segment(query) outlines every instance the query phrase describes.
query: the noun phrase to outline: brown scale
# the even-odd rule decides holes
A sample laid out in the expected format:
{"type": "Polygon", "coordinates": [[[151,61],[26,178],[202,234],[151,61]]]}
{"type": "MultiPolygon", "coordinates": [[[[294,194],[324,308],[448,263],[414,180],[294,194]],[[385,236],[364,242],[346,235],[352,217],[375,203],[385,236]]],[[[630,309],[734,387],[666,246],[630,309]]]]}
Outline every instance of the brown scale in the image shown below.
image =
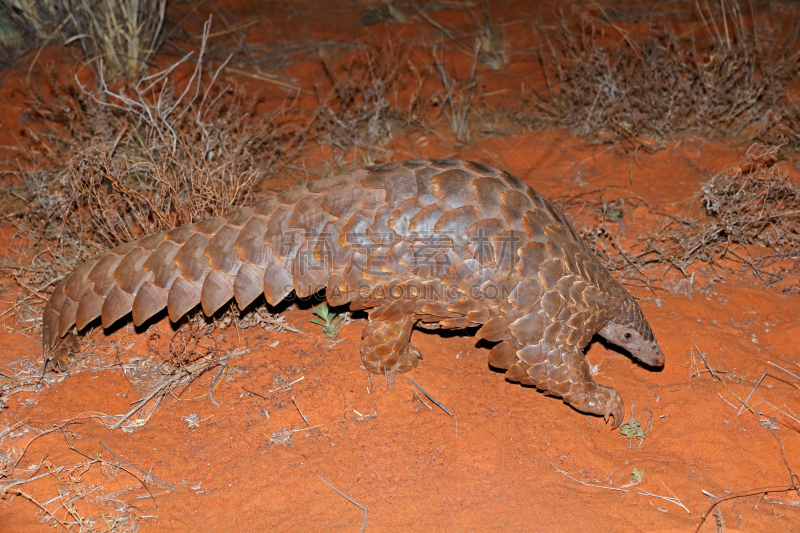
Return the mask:
{"type": "Polygon", "coordinates": [[[273,306],[293,291],[304,297],[323,289],[330,304],[368,310],[368,321],[362,332],[361,358],[366,368],[373,373],[406,372],[416,367],[422,355],[409,343],[413,326],[450,329],[478,326],[476,338],[496,343],[489,353],[489,364],[505,370],[509,380],[536,386],[585,412],[614,417],[616,426],[624,419],[623,402],[614,389],[595,383],[583,350],[596,333],[627,348],[637,358],[658,366],[664,358],[638,305],[598,261],[563,214],[548,201],[511,174],[480,163],[431,158],[378,165],[322,180],[258,201],[245,208],[118,247],[78,267],[56,287],[43,313],[43,352],[52,366],[63,370],[79,347],[73,328],[81,330],[99,317],[106,328],[130,315],[138,326],[166,308],[173,322],[198,305],[210,316],[233,298],[243,308],[263,294],[273,306]]]}

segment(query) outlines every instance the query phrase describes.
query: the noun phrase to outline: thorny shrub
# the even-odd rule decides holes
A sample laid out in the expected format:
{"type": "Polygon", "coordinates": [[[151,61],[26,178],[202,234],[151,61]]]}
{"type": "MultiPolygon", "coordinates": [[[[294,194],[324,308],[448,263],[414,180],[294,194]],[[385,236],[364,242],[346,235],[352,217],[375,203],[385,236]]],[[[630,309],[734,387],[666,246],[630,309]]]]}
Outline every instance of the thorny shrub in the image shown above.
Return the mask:
{"type": "Polygon", "coordinates": [[[766,143],[800,146],[800,112],[787,100],[786,85],[800,72],[800,56],[795,50],[796,43],[763,24],[748,25],[740,13],[729,34],[720,33],[714,20],[704,19],[713,37],[704,45],[701,38],[679,36],[673,29],[652,25],[646,37],[632,38],[624,31],[610,30],[583,14],[577,29],[562,18],[559,37],[554,46],[548,38],[539,55],[547,78],[548,93],[536,97],[517,117],[518,122],[527,127],[554,125],[573,129],[583,136],[604,142],[630,142],[652,150],[660,148],[676,136],[687,133],[759,140],[766,143]]]}
{"type": "Polygon", "coordinates": [[[790,173],[777,164],[779,147],[768,147],[756,144],[750,148],[738,165],[717,174],[704,184],[699,194],[703,214],[693,219],[664,213],[637,197],[627,197],[608,202],[601,197],[599,201],[586,201],[580,194],[557,202],[568,212],[578,211],[580,232],[609,269],[618,272],[626,282],[664,288],[667,273],[674,269],[689,278],[690,267],[706,269],[711,279],[720,278],[713,270],[749,272],[767,284],[789,293],[800,293],[800,284],[797,280],[800,266],[800,187],[790,173]],[[622,247],[612,225],[636,206],[646,206],[648,210],[661,218],[656,230],[637,238],[633,245],[622,247]]]}

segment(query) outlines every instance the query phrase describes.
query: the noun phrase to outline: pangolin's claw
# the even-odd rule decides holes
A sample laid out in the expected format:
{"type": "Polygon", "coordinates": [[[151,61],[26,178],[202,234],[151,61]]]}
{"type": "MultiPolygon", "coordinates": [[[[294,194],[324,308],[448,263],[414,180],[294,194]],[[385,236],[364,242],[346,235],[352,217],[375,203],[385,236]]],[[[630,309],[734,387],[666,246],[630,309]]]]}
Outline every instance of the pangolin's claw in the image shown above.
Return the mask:
{"type": "Polygon", "coordinates": [[[624,417],[624,403],[622,399],[615,389],[594,383],[590,383],[576,390],[571,390],[563,399],[577,410],[584,412],[603,416],[605,421],[608,422],[611,416],[614,420],[611,429],[613,430],[620,426],[624,417]]]}
{"type": "Polygon", "coordinates": [[[611,428],[612,431],[618,428],[621,424],[623,420],[625,411],[623,401],[614,388],[608,389],[614,394],[608,406],[609,408],[604,417],[606,422],[608,422],[609,413],[615,419],[611,428]]]}

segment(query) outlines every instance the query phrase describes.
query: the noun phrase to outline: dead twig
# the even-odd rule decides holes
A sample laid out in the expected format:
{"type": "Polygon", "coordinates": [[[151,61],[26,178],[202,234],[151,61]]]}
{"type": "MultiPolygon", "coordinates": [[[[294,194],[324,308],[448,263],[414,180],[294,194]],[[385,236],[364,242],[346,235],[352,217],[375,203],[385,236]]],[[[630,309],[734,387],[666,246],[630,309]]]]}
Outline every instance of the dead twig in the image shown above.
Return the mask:
{"type": "Polygon", "coordinates": [[[169,488],[176,492],[180,492],[177,488],[167,483],[162,481],[154,476],[150,473],[144,471],[123,458],[114,452],[101,442],[99,442],[100,445],[115,457],[126,464],[143,474],[145,477],[145,479],[150,478],[164,486],[169,488]]]}
{"type": "Polygon", "coordinates": [[[419,385],[410,378],[406,377],[407,380],[413,385],[421,392],[431,401],[435,404],[451,417],[453,416],[453,413],[450,411],[434,398],[419,385]]]}
{"type": "Polygon", "coordinates": [[[38,507],[45,513],[49,516],[68,532],[72,531],[64,522],[59,519],[52,513],[42,504],[28,494],[17,489],[13,489],[8,491],[30,501],[38,507]]]}
{"type": "Polygon", "coordinates": [[[742,404],[737,414],[737,416],[741,415],[742,411],[746,408],[750,409],[747,403],[750,399],[755,391],[768,374],[765,372],[757,382],[748,395],[742,404]]]}
{"type": "Polygon", "coordinates": [[[270,77],[245,71],[240,69],[230,67],[226,67],[225,71],[230,73],[249,77],[261,81],[294,91],[311,96],[315,96],[315,93],[270,77]]]}
{"type": "Polygon", "coordinates": [[[291,397],[294,404],[302,418],[306,424],[308,428],[312,428],[311,427],[306,417],[303,413],[293,395],[291,397]]]}
{"type": "Polygon", "coordinates": [[[694,533],[698,533],[708,517],[720,503],[749,496],[764,495],[774,493],[788,492],[792,490],[796,491],[800,491],[800,486],[796,485],[788,486],[772,486],[756,488],[743,491],[720,498],[702,489],[702,493],[713,499],[713,503],[709,507],[703,514],[697,527],[694,533]]]}
{"type": "Polygon", "coordinates": [[[355,501],[335,487],[330,483],[316,473],[313,473],[328,486],[350,502],[358,507],[364,511],[364,520],[362,529],[362,533],[366,531],[366,527],[368,515],[368,509],[355,501]]]}
{"type": "Polygon", "coordinates": [[[563,475],[569,479],[579,484],[590,487],[603,489],[621,492],[629,492],[627,489],[596,484],[584,482],[577,479],[573,477],[567,472],[561,469],[556,466],[546,457],[542,453],[537,451],[538,454],[552,467],[559,473],[563,475]]]}

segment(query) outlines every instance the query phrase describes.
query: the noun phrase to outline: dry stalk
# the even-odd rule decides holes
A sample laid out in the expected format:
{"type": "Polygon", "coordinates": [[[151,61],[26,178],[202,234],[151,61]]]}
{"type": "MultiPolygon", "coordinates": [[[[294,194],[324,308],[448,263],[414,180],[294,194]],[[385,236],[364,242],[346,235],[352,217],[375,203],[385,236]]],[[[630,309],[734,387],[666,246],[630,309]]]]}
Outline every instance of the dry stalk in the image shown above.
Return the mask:
{"type": "Polygon", "coordinates": [[[455,80],[447,74],[444,64],[439,58],[436,49],[433,50],[433,55],[444,91],[438,100],[451,129],[457,141],[465,143],[470,142],[470,116],[475,95],[478,86],[476,74],[480,49],[480,41],[476,40],[474,45],[470,71],[466,80],[455,80]]]}

